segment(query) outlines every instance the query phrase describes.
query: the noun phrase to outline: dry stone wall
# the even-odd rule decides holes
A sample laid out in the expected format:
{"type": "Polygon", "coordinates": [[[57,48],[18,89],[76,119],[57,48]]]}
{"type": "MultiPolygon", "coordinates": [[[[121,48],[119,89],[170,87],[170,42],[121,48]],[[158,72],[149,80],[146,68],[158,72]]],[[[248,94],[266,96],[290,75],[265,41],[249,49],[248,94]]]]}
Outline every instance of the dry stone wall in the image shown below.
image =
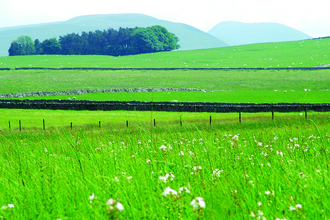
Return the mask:
{"type": "Polygon", "coordinates": [[[208,91],[210,90],[203,89],[183,88],[176,89],[174,88],[138,88],[134,89],[86,89],[63,91],[48,92],[46,91],[36,92],[18,93],[4,94],[0,94],[0,98],[14,98],[33,97],[48,96],[67,95],[79,95],[89,93],[106,93],[127,92],[158,92],[165,91],[163,92],[174,91],[208,91]]]}
{"type": "Polygon", "coordinates": [[[99,101],[77,100],[60,100],[56,99],[48,100],[24,100],[0,99],[0,108],[13,109],[40,109],[63,110],[88,110],[93,111],[97,110],[106,111],[122,110],[137,111],[157,111],[180,112],[259,112],[300,112],[305,110],[319,112],[330,112],[330,103],[320,104],[292,103],[265,103],[261,104],[249,103],[222,103],[200,102],[149,102],[127,101],[99,101]]]}

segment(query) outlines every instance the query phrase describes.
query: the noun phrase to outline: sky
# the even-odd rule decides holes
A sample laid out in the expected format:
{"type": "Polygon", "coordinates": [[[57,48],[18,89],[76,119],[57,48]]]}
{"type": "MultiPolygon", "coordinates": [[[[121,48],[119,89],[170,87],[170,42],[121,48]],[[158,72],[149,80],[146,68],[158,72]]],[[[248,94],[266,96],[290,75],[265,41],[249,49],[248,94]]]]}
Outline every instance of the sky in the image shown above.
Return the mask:
{"type": "Polygon", "coordinates": [[[163,20],[184,23],[192,26],[206,32],[219,23],[225,21],[236,21],[249,23],[260,22],[273,22],[283,24],[301,31],[313,37],[317,37],[330,36],[330,13],[328,12],[330,4],[330,0],[315,0],[311,1],[299,0],[224,0],[204,0],[200,1],[182,0],[95,0],[88,1],[79,0],[0,0],[0,28],[5,27],[61,21],[65,21],[77,16],[85,15],[98,14],[137,13],[148,15],[163,20]]]}

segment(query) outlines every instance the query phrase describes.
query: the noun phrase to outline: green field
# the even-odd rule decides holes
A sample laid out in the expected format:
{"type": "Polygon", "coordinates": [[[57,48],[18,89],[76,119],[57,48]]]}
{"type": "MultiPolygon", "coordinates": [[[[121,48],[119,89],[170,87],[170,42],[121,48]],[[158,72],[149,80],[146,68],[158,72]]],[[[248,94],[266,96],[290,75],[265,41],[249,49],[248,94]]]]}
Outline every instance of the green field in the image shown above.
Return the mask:
{"type": "Polygon", "coordinates": [[[186,70],[164,71],[142,71],[132,70],[110,71],[57,71],[41,70],[35,71],[30,70],[26,71],[0,71],[0,77],[1,81],[0,94],[47,91],[65,91],[79,89],[104,89],[119,88],[123,89],[136,88],[193,88],[210,90],[205,93],[201,92],[163,92],[141,93],[95,93],[80,95],[48,97],[26,97],[29,98],[49,98],[66,99],[74,96],[78,99],[103,100],[125,100],[154,101],[172,101],[172,100],[196,102],[197,101],[220,102],[249,102],[253,103],[274,102],[283,102],[328,103],[330,102],[329,90],[330,70],[297,71],[297,70],[258,70],[253,71],[213,70],[206,70],[190,71],[186,70]]]}
{"type": "MultiPolygon", "coordinates": [[[[75,111],[0,109],[0,218],[5,219],[253,219],[327,219],[330,212],[329,174],[330,113],[308,112],[308,120],[302,112],[290,113],[276,113],[273,121],[270,113],[242,113],[242,123],[238,122],[238,113],[200,113],[116,111],[75,111]],[[198,205],[196,198],[205,202],[198,205]],[[170,186],[172,194],[165,193],[170,186]],[[23,130],[19,132],[19,119],[23,130]],[[43,131],[43,119],[46,123],[43,131]]],[[[201,70],[147,71],[139,70],[101,71],[66,70],[11,70],[0,72],[0,94],[46,91],[65,91],[81,89],[142,88],[192,88],[208,90],[197,92],[94,93],[79,95],[25,98],[47,98],[66,99],[71,98],[97,100],[114,100],[216,102],[275,102],[330,103],[330,70],[297,71],[291,70],[236,70],[201,70]]],[[[32,66],[59,67],[223,67],[317,66],[327,64],[330,39],[319,39],[306,41],[250,45],[206,50],[172,52],[123,57],[93,56],[48,56],[0,57],[0,67],[32,66]]]]}
{"type": "Polygon", "coordinates": [[[291,115],[276,118],[275,123],[268,117],[249,118],[241,124],[232,119],[217,121],[211,126],[205,121],[196,121],[182,124],[160,123],[154,129],[150,122],[135,123],[126,129],[124,124],[107,124],[100,128],[95,125],[76,126],[72,131],[68,127],[58,128],[47,128],[44,133],[39,130],[4,132],[0,135],[0,151],[1,188],[0,199],[1,203],[0,216],[5,219],[162,219],[247,219],[260,216],[269,219],[326,219],[330,210],[329,204],[330,194],[328,188],[329,183],[328,166],[330,138],[328,133],[330,118],[328,114],[318,115],[311,114],[311,120],[306,120],[302,117],[291,115]],[[118,199],[125,209],[121,211],[106,204],[109,198],[118,199]],[[194,208],[191,204],[196,197],[203,197],[206,208],[198,207],[194,208]],[[176,191],[177,195],[163,195],[167,186],[176,191]],[[190,192],[178,192],[180,187],[186,187],[190,192]]]}
{"type": "Polygon", "coordinates": [[[0,68],[31,67],[50,67],[54,68],[69,67],[117,68],[196,68],[215,68],[238,67],[247,67],[252,68],[259,67],[263,68],[276,67],[311,67],[329,64],[330,48],[330,38],[319,39],[300,41],[273,43],[265,43],[219,48],[188,51],[177,51],[116,57],[108,56],[82,56],[72,55],[68,56],[54,55],[25,56],[9,57],[0,57],[0,68]]]}

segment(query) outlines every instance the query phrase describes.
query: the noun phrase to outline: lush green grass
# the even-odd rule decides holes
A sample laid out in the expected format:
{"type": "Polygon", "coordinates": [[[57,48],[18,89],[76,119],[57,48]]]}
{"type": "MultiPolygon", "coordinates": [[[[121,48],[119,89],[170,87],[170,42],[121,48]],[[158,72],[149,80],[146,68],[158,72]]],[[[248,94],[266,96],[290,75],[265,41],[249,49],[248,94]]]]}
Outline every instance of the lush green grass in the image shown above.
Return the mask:
{"type": "Polygon", "coordinates": [[[0,57],[0,68],[31,67],[51,67],[55,68],[66,67],[86,67],[131,68],[162,68],[166,67],[189,68],[212,68],[235,67],[248,67],[252,68],[259,67],[265,68],[274,67],[311,67],[329,64],[330,48],[330,38],[320,39],[290,42],[270,43],[255,44],[221,48],[186,51],[178,51],[117,57],[107,56],[64,56],[58,55],[52,56],[48,55],[32,56],[0,57]]]}
{"type": "Polygon", "coordinates": [[[1,172],[0,185],[1,190],[0,197],[1,204],[0,216],[5,219],[109,219],[118,217],[122,219],[162,219],[249,219],[251,215],[260,216],[269,219],[326,219],[330,210],[329,202],[330,194],[328,189],[329,183],[328,167],[330,141],[329,132],[329,114],[311,116],[312,121],[290,116],[278,117],[275,122],[263,117],[244,121],[241,125],[237,122],[215,124],[211,126],[204,122],[184,123],[183,128],[176,124],[161,124],[154,128],[150,124],[132,125],[128,129],[118,125],[100,128],[86,127],[76,128],[72,131],[66,129],[49,129],[44,132],[33,131],[27,132],[0,133],[0,168],[1,172]],[[187,187],[191,193],[162,196],[166,186],[178,191],[181,187],[187,187]],[[111,198],[119,200],[124,207],[123,211],[110,210],[106,202],[111,198]],[[201,208],[194,210],[190,203],[197,197],[202,197],[205,202],[205,209],[201,208]],[[159,178],[173,173],[165,182],[159,178]],[[4,208],[11,204],[14,208],[4,208]],[[160,149],[163,144],[167,149],[160,149]],[[96,198],[89,199],[94,194],[96,198]],[[298,203],[302,208],[297,208],[298,203]]]}
{"type": "MultiPolygon", "coordinates": [[[[326,219],[330,210],[329,176],[328,169],[330,139],[329,134],[330,117],[328,113],[309,113],[307,121],[300,113],[275,113],[275,121],[271,121],[271,113],[243,114],[242,123],[238,123],[238,114],[197,113],[72,111],[28,110],[0,109],[0,206],[0,217],[6,219],[118,219],[244,219],[256,217],[290,219],[326,219]],[[187,187],[191,193],[162,196],[166,186],[178,191],[180,187],[187,187]],[[190,204],[196,197],[203,197],[206,208],[194,209],[190,204]],[[118,199],[125,209],[120,211],[106,204],[109,198],[118,199]],[[46,120],[46,131],[42,131],[42,119],[46,120]],[[22,132],[18,132],[18,119],[22,122],[22,132]],[[162,180],[166,174],[170,175],[166,182],[162,180]],[[73,121],[73,130],[69,129],[69,123],[73,121]],[[11,132],[7,127],[11,120],[11,132]],[[208,123],[211,114],[212,126],[208,123]],[[156,128],[152,123],[156,118],[156,128]],[[124,124],[128,119],[129,127],[124,124]],[[180,126],[180,117],[184,126],[180,126]],[[103,126],[98,127],[100,120],[103,126]]],[[[329,70],[309,71],[124,71],[0,71],[0,93],[9,93],[82,89],[135,88],[196,88],[214,90],[214,92],[197,92],[88,94],[75,97],[83,99],[151,100],[261,102],[329,102],[329,70]]],[[[0,67],[35,66],[43,65],[51,67],[88,66],[110,67],[117,65],[136,67],[180,67],[213,67],[263,66],[297,66],[311,66],[326,63],[329,39],[310,41],[252,45],[219,49],[151,54],[128,57],[84,56],[58,56],[0,57],[0,67]]]]}
{"type": "MultiPolygon", "coordinates": [[[[0,72],[1,83],[0,94],[27,92],[50,91],[64,91],[78,89],[143,88],[192,88],[214,90],[214,92],[170,92],[170,94],[161,92],[147,93],[131,93],[89,94],[79,96],[73,95],[81,99],[104,100],[119,100],[170,101],[174,100],[183,101],[203,101],[226,102],[313,102],[330,102],[328,93],[329,93],[330,70],[298,71],[215,71],[211,70],[207,71],[126,71],[120,71],[4,71],[0,72]],[[311,92],[305,92],[304,89],[311,90],[311,92]],[[282,93],[285,89],[288,93],[282,93]]],[[[56,97],[41,97],[44,98],[68,98],[68,96],[58,96],[56,97]]]]}
{"type": "Polygon", "coordinates": [[[125,92],[113,93],[90,93],[79,95],[63,95],[53,96],[31,97],[26,97],[22,99],[71,99],[74,97],[78,100],[92,100],[105,101],[109,100],[126,101],[130,101],[134,100],[139,101],[166,101],[189,102],[211,102],[247,103],[282,103],[286,102],[293,103],[330,103],[330,91],[316,91],[310,92],[306,91],[289,91],[288,93],[284,93],[281,91],[247,91],[243,93],[240,91],[229,91],[199,92],[191,91],[189,92],[153,92],[129,93],[125,92]]]}
{"type": "MultiPolygon", "coordinates": [[[[234,123],[238,122],[238,113],[224,113],[176,112],[165,112],[119,111],[76,111],[54,110],[34,110],[12,109],[0,109],[0,128],[3,132],[8,131],[8,122],[11,122],[12,131],[18,131],[19,120],[21,120],[23,130],[36,128],[38,130],[42,129],[43,125],[43,120],[45,118],[46,128],[69,127],[71,122],[73,123],[73,127],[79,126],[92,125],[98,127],[99,125],[99,121],[101,121],[102,126],[106,126],[120,125],[125,126],[127,121],[132,125],[136,126],[142,123],[151,123],[155,118],[157,124],[159,123],[163,124],[166,123],[179,125],[180,117],[185,122],[198,121],[202,121],[208,124],[210,116],[212,116],[212,121],[217,124],[222,123],[234,123]]],[[[242,113],[242,120],[249,119],[256,119],[261,117],[268,118],[271,122],[271,113],[242,113]]],[[[303,117],[298,113],[275,113],[275,117],[283,118],[289,118],[294,117],[296,120],[303,117]]],[[[328,114],[326,113],[309,113],[321,117],[328,114]]]]}

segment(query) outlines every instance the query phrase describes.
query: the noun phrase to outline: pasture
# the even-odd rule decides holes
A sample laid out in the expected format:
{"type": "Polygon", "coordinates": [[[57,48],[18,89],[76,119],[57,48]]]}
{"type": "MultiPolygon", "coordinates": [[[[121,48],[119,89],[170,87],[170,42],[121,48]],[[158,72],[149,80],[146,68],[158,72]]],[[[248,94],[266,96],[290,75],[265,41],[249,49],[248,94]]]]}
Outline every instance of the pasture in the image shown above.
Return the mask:
{"type": "MultiPolygon", "coordinates": [[[[0,109],[0,218],[7,219],[256,219],[327,219],[330,212],[329,174],[330,118],[329,113],[308,112],[308,119],[301,113],[275,113],[275,120],[271,119],[271,113],[242,113],[242,122],[238,123],[238,113],[202,113],[194,112],[78,111],[0,109]],[[22,132],[18,128],[19,119],[22,124],[22,132]],[[47,128],[43,131],[43,118],[47,128]],[[211,115],[213,124],[208,121],[211,115]]],[[[27,98],[67,99],[71,98],[95,100],[181,101],[277,103],[281,102],[330,103],[330,70],[314,70],[310,71],[294,70],[173,70],[169,71],[121,70],[117,71],[83,70],[12,70],[0,72],[0,94],[48,91],[52,92],[84,89],[183,88],[206,89],[200,92],[92,93],[77,95],[34,97],[27,98]]],[[[137,67],[313,67],[327,64],[330,39],[316,39],[307,41],[274,43],[191,51],[179,51],[122,57],[96,56],[46,56],[0,57],[0,67],[137,67]]]]}
{"type": "Polygon", "coordinates": [[[238,102],[264,103],[262,102],[281,102],[330,103],[330,97],[329,92],[330,70],[315,70],[311,71],[295,70],[257,70],[253,71],[225,70],[197,70],[193,71],[185,70],[177,70],[167,71],[163,70],[155,71],[131,70],[109,71],[95,71],[73,70],[68,71],[46,70],[27,70],[15,71],[0,71],[0,77],[1,81],[0,94],[48,91],[50,92],[75,90],[80,89],[106,89],[119,88],[124,89],[147,88],[192,88],[209,90],[205,93],[201,92],[161,92],[139,93],[93,93],[81,95],[56,96],[52,97],[47,96],[43,97],[25,97],[30,99],[37,98],[48,98],[65,99],[75,97],[79,99],[102,100],[118,100],[159,101],[170,101],[174,100],[183,101],[238,102]]]}
{"type": "Polygon", "coordinates": [[[91,56],[68,55],[70,56],[54,55],[22,56],[6,57],[0,57],[0,68],[31,67],[47,67],[58,68],[67,67],[71,68],[76,67],[109,68],[208,68],[247,67],[252,68],[259,67],[263,68],[278,67],[312,67],[325,65],[329,64],[330,48],[330,38],[310,40],[274,43],[268,43],[245,45],[211,49],[207,49],[188,51],[176,51],[116,57],[110,56],[91,56]]]}
{"type": "MultiPolygon", "coordinates": [[[[144,119],[140,114],[133,117],[141,119],[126,128],[124,123],[119,123],[117,117],[122,117],[128,112],[118,112],[112,123],[105,124],[100,128],[96,125],[88,125],[89,117],[84,118],[85,123],[71,130],[67,127],[40,129],[32,128],[19,132],[15,129],[11,132],[5,131],[0,135],[1,192],[0,197],[1,204],[0,215],[5,219],[158,219],[245,219],[249,218],[284,219],[325,219],[329,212],[329,184],[328,165],[330,140],[329,131],[330,118],[328,114],[311,114],[309,121],[297,114],[285,114],[276,118],[273,123],[270,118],[261,115],[251,116],[240,124],[233,117],[219,118],[211,126],[196,115],[197,119],[184,123],[182,127],[177,123],[166,122],[168,113],[161,114],[165,119],[154,128],[149,119],[153,118],[155,113],[145,113],[144,119]],[[112,199],[118,200],[123,207],[113,205],[107,200],[112,199]],[[202,197],[205,204],[197,203],[196,197],[202,197]]],[[[35,111],[36,115],[43,114],[53,114],[48,111],[44,113],[35,111]]],[[[23,111],[23,115],[29,114],[34,115],[33,110],[29,113],[23,111]]]]}

